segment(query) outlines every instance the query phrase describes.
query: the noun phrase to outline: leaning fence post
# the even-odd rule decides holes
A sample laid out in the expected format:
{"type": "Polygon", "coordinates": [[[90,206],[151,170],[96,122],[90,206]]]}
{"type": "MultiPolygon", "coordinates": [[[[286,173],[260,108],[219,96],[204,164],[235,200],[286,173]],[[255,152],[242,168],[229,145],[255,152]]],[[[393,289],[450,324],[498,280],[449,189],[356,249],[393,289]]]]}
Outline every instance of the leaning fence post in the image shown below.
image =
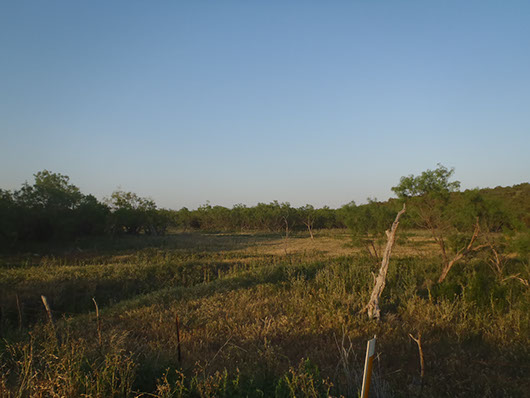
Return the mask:
{"type": "Polygon", "coordinates": [[[361,398],[368,398],[370,389],[372,370],[373,362],[375,354],[376,336],[367,342],[367,346],[365,362],[363,380],[362,388],[361,393],[361,398]]]}
{"type": "Polygon", "coordinates": [[[59,346],[61,344],[61,340],[58,331],[55,326],[52,314],[52,311],[46,297],[43,295],[41,295],[41,298],[47,313],[49,321],[51,328],[56,340],[56,342],[59,346]]]}
{"type": "Polygon", "coordinates": [[[54,326],[53,318],[51,309],[48,303],[47,298],[43,295],[41,295],[41,298],[45,308],[51,325],[54,326]]]}
{"type": "Polygon", "coordinates": [[[92,299],[94,303],[96,311],[97,330],[98,336],[98,342],[100,347],[102,346],[102,342],[101,325],[101,321],[99,315],[99,308],[97,303],[94,297],[92,299]]]}
{"type": "Polygon", "coordinates": [[[181,346],[180,335],[180,322],[179,318],[178,313],[176,313],[175,320],[176,331],[177,343],[177,350],[178,360],[179,364],[182,364],[181,346]]]}
{"type": "Polygon", "coordinates": [[[22,311],[20,302],[18,294],[16,294],[16,301],[18,313],[19,329],[19,331],[22,330],[23,324],[22,311]]]}

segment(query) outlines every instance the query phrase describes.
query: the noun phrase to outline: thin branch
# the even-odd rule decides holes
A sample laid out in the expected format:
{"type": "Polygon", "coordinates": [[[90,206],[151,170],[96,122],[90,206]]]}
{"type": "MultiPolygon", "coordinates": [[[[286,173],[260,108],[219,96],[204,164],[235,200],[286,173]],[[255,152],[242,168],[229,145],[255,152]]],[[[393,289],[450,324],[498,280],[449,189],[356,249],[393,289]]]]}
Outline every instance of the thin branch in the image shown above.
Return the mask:
{"type": "Polygon", "coordinates": [[[418,346],[419,355],[420,359],[420,370],[421,384],[423,387],[424,372],[425,374],[424,356],[421,341],[421,333],[418,334],[418,338],[416,338],[411,334],[409,333],[410,338],[415,341],[418,346]]]}
{"type": "Polygon", "coordinates": [[[509,279],[513,279],[517,280],[527,287],[530,287],[530,285],[529,281],[518,276],[521,274],[517,273],[519,274],[512,275],[507,277],[502,280],[503,282],[509,280],[509,279]]]}
{"type": "Polygon", "coordinates": [[[457,252],[453,259],[446,264],[439,278],[438,283],[440,283],[444,281],[448,273],[455,263],[460,260],[464,257],[471,252],[477,251],[483,248],[489,246],[485,244],[477,246],[478,247],[472,248],[480,232],[479,220],[477,218],[474,231],[471,239],[468,245],[457,252]]]}

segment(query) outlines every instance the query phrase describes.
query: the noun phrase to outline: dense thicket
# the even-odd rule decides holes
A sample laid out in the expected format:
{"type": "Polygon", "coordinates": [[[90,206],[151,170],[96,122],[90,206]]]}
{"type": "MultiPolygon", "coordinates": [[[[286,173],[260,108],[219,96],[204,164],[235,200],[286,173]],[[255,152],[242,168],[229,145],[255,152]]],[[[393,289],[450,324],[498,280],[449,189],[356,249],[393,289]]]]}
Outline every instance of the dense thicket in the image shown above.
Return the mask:
{"type": "Polygon", "coordinates": [[[291,231],[308,231],[313,237],[313,231],[326,228],[349,228],[356,242],[380,234],[390,225],[402,199],[412,203],[404,223],[409,226],[444,233],[443,241],[459,240],[458,234],[465,234],[472,230],[478,217],[483,230],[497,232],[522,228],[530,224],[530,184],[526,183],[511,187],[458,192],[459,183],[448,181],[453,172],[441,166],[433,171],[428,170],[421,175],[404,177],[394,189],[400,200],[395,199],[384,202],[369,199],[367,204],[357,206],[353,201],[336,210],[328,207],[315,208],[310,204],[297,208],[286,202],[259,203],[251,208],[239,203],[231,208],[206,204],[195,210],[184,208],[177,210],[159,209],[153,200],[141,197],[131,192],[116,191],[103,202],[97,200],[93,195],[81,193],[78,187],[70,183],[69,177],[46,170],[36,173],[33,185],[26,183],[17,191],[0,190],[0,246],[12,247],[21,242],[74,239],[83,236],[110,234],[142,234],[160,235],[165,233],[168,227],[190,230],[197,229],[207,231],[267,231],[287,234],[291,231]]]}
{"type": "Polygon", "coordinates": [[[4,247],[10,247],[22,242],[33,241],[68,240],[83,236],[126,233],[135,234],[142,232],[149,234],[163,233],[168,224],[169,218],[166,211],[158,209],[153,201],[139,197],[133,193],[117,191],[104,203],[99,201],[92,195],[86,195],[80,192],[79,188],[69,182],[69,177],[45,170],[34,174],[35,180],[33,184],[24,183],[20,189],[14,191],[0,190],[0,244],[4,247]]]}

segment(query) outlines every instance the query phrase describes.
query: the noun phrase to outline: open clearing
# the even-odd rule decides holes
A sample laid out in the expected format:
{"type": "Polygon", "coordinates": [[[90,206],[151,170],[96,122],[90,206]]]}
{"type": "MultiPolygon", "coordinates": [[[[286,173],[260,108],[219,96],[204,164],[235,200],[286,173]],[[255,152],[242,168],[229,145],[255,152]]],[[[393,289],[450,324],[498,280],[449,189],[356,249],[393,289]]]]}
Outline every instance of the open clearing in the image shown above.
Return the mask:
{"type": "MultiPolygon", "coordinates": [[[[176,233],[163,237],[134,237],[80,241],[71,247],[41,256],[30,253],[2,257],[1,289],[2,295],[2,377],[0,386],[4,396],[142,396],[257,396],[357,396],[367,338],[378,336],[373,396],[524,396],[529,389],[529,288],[512,278],[497,286],[491,278],[486,253],[457,264],[444,284],[435,284],[442,266],[434,243],[424,231],[403,231],[394,249],[382,302],[382,321],[369,321],[361,311],[367,303],[379,264],[362,248],[353,246],[346,231],[318,231],[313,241],[303,232],[286,238],[278,234],[230,234],[176,233]],[[408,336],[421,337],[425,361],[425,376],[421,378],[417,344],[408,336]],[[47,296],[56,323],[51,329],[40,296],[47,296]],[[93,299],[97,301],[100,311],[99,332],[93,299]],[[179,320],[180,354],[176,328],[176,316],[179,320]]],[[[506,266],[506,274],[528,272],[524,263],[512,258],[506,266]]]]}

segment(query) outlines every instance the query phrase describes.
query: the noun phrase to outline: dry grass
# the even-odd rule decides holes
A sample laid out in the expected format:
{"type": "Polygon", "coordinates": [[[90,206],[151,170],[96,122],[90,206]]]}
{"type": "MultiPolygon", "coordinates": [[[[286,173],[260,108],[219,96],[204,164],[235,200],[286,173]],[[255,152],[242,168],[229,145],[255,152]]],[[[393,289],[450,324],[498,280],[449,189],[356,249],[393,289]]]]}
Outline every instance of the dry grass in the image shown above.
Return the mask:
{"type": "MultiPolygon", "coordinates": [[[[0,390],[4,396],[137,396],[141,390],[155,396],[353,396],[357,393],[366,340],[377,333],[379,354],[373,396],[524,396],[528,389],[530,295],[526,287],[514,280],[495,282],[485,259],[478,258],[455,269],[444,286],[432,286],[426,281],[435,280],[441,269],[435,245],[424,232],[413,231],[400,239],[392,256],[387,285],[382,300],[383,320],[376,324],[360,313],[368,298],[377,264],[342,231],[320,231],[314,241],[301,232],[288,238],[269,234],[179,234],[151,241],[150,247],[141,241],[139,250],[131,249],[135,241],[115,242],[116,249],[84,248],[81,257],[70,254],[41,257],[38,264],[7,269],[0,277],[3,300],[0,390]],[[31,297],[48,292],[56,316],[59,341],[31,310],[44,314],[31,297]],[[421,334],[426,367],[422,390],[419,386],[418,349],[408,336],[421,334]],[[99,341],[92,297],[100,304],[102,324],[102,345],[99,341]],[[19,332],[14,293],[18,295],[24,307],[24,326],[19,332]],[[176,314],[180,317],[182,362],[177,361],[176,314]]],[[[512,258],[510,265],[524,272],[526,264],[512,258]]]]}

